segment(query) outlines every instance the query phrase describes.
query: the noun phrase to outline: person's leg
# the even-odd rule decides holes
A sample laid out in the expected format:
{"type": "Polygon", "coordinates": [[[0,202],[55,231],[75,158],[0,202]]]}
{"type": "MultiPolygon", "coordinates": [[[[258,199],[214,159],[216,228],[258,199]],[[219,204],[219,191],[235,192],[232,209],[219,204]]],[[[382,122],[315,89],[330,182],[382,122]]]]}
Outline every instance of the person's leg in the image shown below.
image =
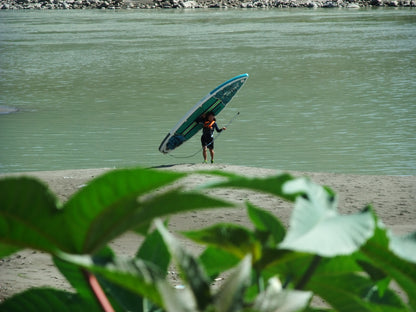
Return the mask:
{"type": "Polygon", "coordinates": [[[211,163],[215,162],[214,161],[214,149],[212,148],[209,149],[211,158],[211,163]]]}
{"type": "Polygon", "coordinates": [[[207,147],[205,146],[203,146],[202,155],[203,153],[204,162],[208,161],[207,160],[207,147]]]}
{"type": "Polygon", "coordinates": [[[206,140],[204,136],[201,136],[202,153],[205,164],[207,161],[207,145],[206,140]]]}

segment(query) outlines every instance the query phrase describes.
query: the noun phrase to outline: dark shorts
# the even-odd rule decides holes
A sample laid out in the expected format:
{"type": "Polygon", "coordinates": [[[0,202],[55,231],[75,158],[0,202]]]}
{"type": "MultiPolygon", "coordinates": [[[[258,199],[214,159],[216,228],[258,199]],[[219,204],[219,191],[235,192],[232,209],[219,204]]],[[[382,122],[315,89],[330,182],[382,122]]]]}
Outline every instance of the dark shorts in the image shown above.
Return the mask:
{"type": "Polygon", "coordinates": [[[209,136],[209,137],[202,136],[201,139],[201,143],[203,147],[207,147],[209,149],[214,149],[214,142],[213,138],[209,136]]]}

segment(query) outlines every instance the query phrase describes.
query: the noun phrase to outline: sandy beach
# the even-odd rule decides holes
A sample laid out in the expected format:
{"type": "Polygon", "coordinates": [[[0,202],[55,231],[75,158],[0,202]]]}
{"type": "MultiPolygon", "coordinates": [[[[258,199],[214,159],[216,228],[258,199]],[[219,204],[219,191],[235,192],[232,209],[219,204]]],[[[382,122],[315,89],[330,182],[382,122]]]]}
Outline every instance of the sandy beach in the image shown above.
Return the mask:
{"type": "MultiPolygon", "coordinates": [[[[288,172],[297,177],[308,176],[319,185],[326,185],[333,189],[338,196],[339,213],[346,214],[354,213],[371,204],[379,217],[387,227],[397,234],[403,234],[416,231],[416,176],[387,176],[297,172],[288,172]]],[[[258,206],[268,210],[280,218],[287,227],[293,205],[270,195],[253,192],[225,189],[218,189],[208,191],[217,196],[242,205],[238,208],[197,212],[191,212],[175,216],[170,219],[170,230],[177,231],[199,228],[218,222],[230,222],[245,225],[249,225],[243,204],[247,200],[258,206]]],[[[70,286],[53,265],[49,256],[41,252],[32,250],[24,250],[4,259],[0,259],[0,302],[9,297],[30,287],[48,286],[70,290],[70,286]]],[[[0,178],[10,175],[23,175],[36,177],[46,183],[61,201],[65,201],[75,192],[81,188],[92,179],[109,170],[104,169],[95,169],[71,170],[43,172],[32,172],[24,174],[2,174],[0,178]]],[[[266,169],[217,164],[213,165],[193,164],[182,164],[162,167],[158,170],[167,170],[189,172],[211,169],[228,171],[251,177],[264,177],[268,175],[274,175],[282,172],[266,169]]],[[[140,238],[132,233],[128,233],[111,243],[111,247],[119,254],[130,256],[135,253],[140,243],[140,238]]],[[[187,187],[191,188],[206,182],[213,178],[206,174],[193,174],[181,182],[187,187]]],[[[197,253],[201,247],[197,247],[183,239],[183,244],[197,253]]]]}

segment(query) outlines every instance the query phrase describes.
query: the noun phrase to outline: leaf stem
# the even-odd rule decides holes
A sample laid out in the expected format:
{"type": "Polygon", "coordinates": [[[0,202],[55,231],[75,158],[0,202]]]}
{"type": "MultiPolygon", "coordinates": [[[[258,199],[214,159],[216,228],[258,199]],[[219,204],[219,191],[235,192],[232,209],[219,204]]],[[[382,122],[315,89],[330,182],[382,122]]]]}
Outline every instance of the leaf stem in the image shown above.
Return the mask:
{"type": "Polygon", "coordinates": [[[104,312],[113,312],[115,311],[112,306],[101,287],[96,277],[92,274],[86,270],[82,270],[84,275],[94,294],[99,304],[104,312]]]}
{"type": "Polygon", "coordinates": [[[321,256],[317,255],[315,255],[310,264],[308,268],[305,273],[299,281],[295,287],[295,289],[299,290],[303,289],[312,276],[314,272],[318,266],[322,258],[321,256]]]}

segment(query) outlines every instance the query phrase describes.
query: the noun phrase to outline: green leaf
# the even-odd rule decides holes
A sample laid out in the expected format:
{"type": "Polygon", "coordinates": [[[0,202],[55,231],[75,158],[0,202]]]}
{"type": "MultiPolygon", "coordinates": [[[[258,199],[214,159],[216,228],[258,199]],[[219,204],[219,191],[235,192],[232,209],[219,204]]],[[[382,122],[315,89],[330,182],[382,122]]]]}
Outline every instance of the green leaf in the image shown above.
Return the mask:
{"type": "Polygon", "coordinates": [[[90,302],[94,305],[95,304],[99,308],[98,304],[90,287],[87,281],[83,272],[82,273],[82,268],[77,265],[63,260],[57,257],[53,257],[53,261],[55,265],[71,285],[81,297],[90,302]]]}
{"type": "Polygon", "coordinates": [[[342,274],[334,272],[328,274],[316,274],[306,286],[328,302],[335,310],[343,312],[352,311],[373,312],[380,311],[378,312],[390,311],[388,312],[408,311],[405,305],[397,295],[390,290],[385,291],[382,297],[379,296],[378,289],[370,279],[355,273],[344,273],[342,274]]]}
{"type": "Polygon", "coordinates": [[[251,262],[252,260],[250,255],[247,255],[240,263],[237,268],[233,271],[216,294],[214,300],[215,311],[220,312],[229,312],[238,311],[242,308],[244,299],[244,293],[250,281],[251,267],[251,262]]]}
{"type": "Polygon", "coordinates": [[[186,251],[168,231],[159,220],[156,220],[156,227],[161,234],[165,242],[168,247],[173,258],[179,267],[182,273],[184,279],[191,289],[197,305],[198,309],[202,311],[208,306],[210,305],[211,301],[210,287],[209,280],[202,266],[195,257],[186,251]]]}
{"type": "MultiPolygon", "coordinates": [[[[63,260],[57,257],[52,257],[56,266],[74,288],[80,296],[93,305],[96,305],[99,310],[100,307],[83,270],[80,266],[63,260]]],[[[114,298],[117,302],[112,301],[111,303],[115,309],[119,305],[124,307],[128,310],[140,311],[137,306],[142,299],[137,295],[119,286],[101,278],[97,277],[98,280],[103,289],[110,300],[114,298]]],[[[107,247],[99,252],[97,255],[93,256],[93,263],[100,265],[104,265],[113,259],[114,255],[111,249],[107,247]]]]}
{"type": "Polygon", "coordinates": [[[365,256],[366,261],[370,262],[376,267],[387,275],[395,280],[406,293],[409,300],[409,305],[412,307],[416,307],[416,265],[394,254],[389,248],[389,236],[383,225],[376,228],[375,234],[361,249],[361,254],[365,256]]]}
{"type": "Polygon", "coordinates": [[[139,219],[141,225],[150,226],[151,222],[156,218],[176,213],[188,211],[193,211],[210,208],[210,209],[219,208],[234,207],[233,204],[225,201],[207,196],[199,193],[191,192],[184,192],[180,189],[174,189],[159,196],[152,197],[141,203],[141,207],[133,217],[139,219]]]}
{"type": "MultiPolygon", "coordinates": [[[[143,297],[147,298],[152,302],[160,307],[164,306],[156,286],[157,281],[163,279],[163,274],[158,267],[148,262],[138,259],[127,259],[119,257],[111,259],[97,255],[93,257],[85,255],[73,255],[62,253],[58,254],[62,260],[67,261],[88,270],[99,277],[104,279],[131,292],[135,293],[143,297]]],[[[109,283],[107,286],[112,287],[109,283]]]]}
{"type": "Polygon", "coordinates": [[[202,230],[184,232],[183,234],[188,238],[200,243],[203,243],[221,248],[233,254],[241,259],[248,253],[252,254],[255,260],[259,258],[261,253],[261,246],[254,235],[248,230],[242,226],[231,224],[217,224],[202,230]]]}
{"type": "Polygon", "coordinates": [[[209,171],[210,174],[214,174],[228,178],[228,180],[224,182],[219,182],[205,185],[205,187],[214,188],[232,187],[248,189],[254,191],[259,191],[272,194],[274,195],[290,201],[294,201],[297,194],[290,194],[283,192],[282,188],[285,183],[293,179],[292,175],[285,174],[263,178],[249,178],[223,172],[209,171]]]}
{"type": "Polygon", "coordinates": [[[0,180],[0,239],[2,254],[4,256],[22,248],[28,248],[40,250],[48,252],[53,252],[58,248],[66,248],[68,237],[62,231],[64,222],[61,216],[62,212],[57,206],[57,199],[49,191],[46,185],[33,178],[22,177],[20,178],[7,178],[0,180]]]}
{"type": "Polygon", "coordinates": [[[285,228],[279,220],[275,216],[268,212],[264,210],[258,208],[251,204],[247,202],[248,214],[255,227],[258,232],[266,233],[267,241],[269,242],[268,246],[274,247],[284,239],[286,232],[285,228]]]}
{"type": "Polygon", "coordinates": [[[33,288],[12,297],[0,304],[0,312],[28,312],[51,311],[69,312],[74,311],[79,311],[100,312],[102,309],[97,309],[97,305],[92,305],[91,302],[86,301],[79,295],[63,291],[47,288],[33,288]]]}
{"type": "Polygon", "coordinates": [[[145,312],[149,312],[151,308],[158,309],[153,303],[134,292],[99,276],[97,276],[97,279],[109,300],[110,300],[113,307],[116,311],[126,311],[145,312]]]}
{"type": "Polygon", "coordinates": [[[324,299],[334,308],[338,311],[407,311],[403,302],[397,295],[389,289],[385,290],[385,285],[376,283],[364,273],[356,261],[358,252],[353,256],[341,256],[330,258],[322,258],[314,273],[306,283],[303,289],[310,290],[324,299]]]}
{"type": "Polygon", "coordinates": [[[217,276],[222,272],[224,272],[233,267],[237,265],[240,260],[240,258],[231,253],[221,249],[212,246],[208,246],[203,252],[200,256],[199,259],[203,265],[207,273],[211,278],[215,278],[217,276]]]}
{"type": "Polygon", "coordinates": [[[159,267],[164,274],[168,273],[167,272],[170,261],[170,254],[168,249],[164,242],[164,241],[160,233],[156,229],[152,233],[147,235],[136,255],[136,258],[142,259],[146,261],[150,262],[159,267]]]}
{"type": "Polygon", "coordinates": [[[20,248],[8,245],[9,244],[4,244],[0,243],[0,258],[4,258],[14,253],[19,251],[20,249],[20,248]]]}
{"type": "Polygon", "coordinates": [[[272,276],[276,275],[283,276],[287,276],[288,280],[284,282],[295,282],[301,277],[314,256],[310,254],[297,252],[289,250],[278,249],[274,249],[266,248],[263,252],[262,258],[256,263],[254,265],[257,271],[267,271],[272,276]]]}
{"type": "Polygon", "coordinates": [[[286,184],[284,188],[285,192],[292,193],[303,193],[306,195],[297,197],[294,210],[290,220],[290,229],[282,243],[278,246],[280,248],[312,253],[324,256],[332,257],[337,255],[350,254],[360,248],[374,233],[375,223],[371,212],[368,208],[359,214],[349,215],[339,215],[337,212],[335,199],[328,191],[306,179],[297,179],[286,184]]]}
{"type": "Polygon", "coordinates": [[[363,260],[358,257],[357,261],[356,259],[358,265],[362,268],[363,268],[365,272],[369,275],[374,282],[385,279],[387,277],[386,276],[385,272],[384,272],[377,267],[372,264],[371,262],[363,260]]]}
{"type": "MultiPolygon", "coordinates": [[[[72,239],[73,246],[68,250],[63,250],[72,253],[88,253],[96,251],[105,246],[107,242],[133,227],[138,226],[143,222],[149,222],[149,220],[140,220],[141,205],[139,199],[140,196],[165,186],[184,176],[184,174],[147,169],[137,168],[111,171],[93,180],[72,197],[64,206],[67,221],[65,231],[72,239]]],[[[152,216],[150,212],[148,215],[152,216]]]]}
{"type": "MultiPolygon", "coordinates": [[[[92,181],[78,192],[64,205],[63,209],[57,209],[57,199],[49,191],[45,185],[32,178],[7,178],[0,181],[0,200],[2,204],[0,212],[0,242],[3,246],[2,251],[5,255],[19,248],[31,248],[53,253],[58,249],[71,253],[82,253],[95,252],[104,246],[113,238],[132,228],[149,224],[152,218],[161,214],[145,213],[149,219],[141,220],[140,209],[142,205],[138,199],[145,194],[160,188],[184,176],[185,174],[166,172],[139,168],[135,169],[118,170],[107,173],[92,181]]],[[[163,210],[166,214],[170,207],[174,207],[176,203],[172,202],[163,210]]],[[[159,198],[165,195],[155,194],[159,198]]]]}
{"type": "Polygon", "coordinates": [[[280,281],[276,278],[269,279],[269,284],[265,292],[260,293],[256,299],[253,306],[253,310],[260,312],[294,312],[302,310],[307,307],[309,302],[312,297],[312,292],[292,290],[283,290],[280,281]]]}
{"type": "Polygon", "coordinates": [[[378,291],[378,293],[379,297],[383,297],[388,288],[391,281],[391,278],[388,277],[377,281],[375,286],[378,291]]]}

